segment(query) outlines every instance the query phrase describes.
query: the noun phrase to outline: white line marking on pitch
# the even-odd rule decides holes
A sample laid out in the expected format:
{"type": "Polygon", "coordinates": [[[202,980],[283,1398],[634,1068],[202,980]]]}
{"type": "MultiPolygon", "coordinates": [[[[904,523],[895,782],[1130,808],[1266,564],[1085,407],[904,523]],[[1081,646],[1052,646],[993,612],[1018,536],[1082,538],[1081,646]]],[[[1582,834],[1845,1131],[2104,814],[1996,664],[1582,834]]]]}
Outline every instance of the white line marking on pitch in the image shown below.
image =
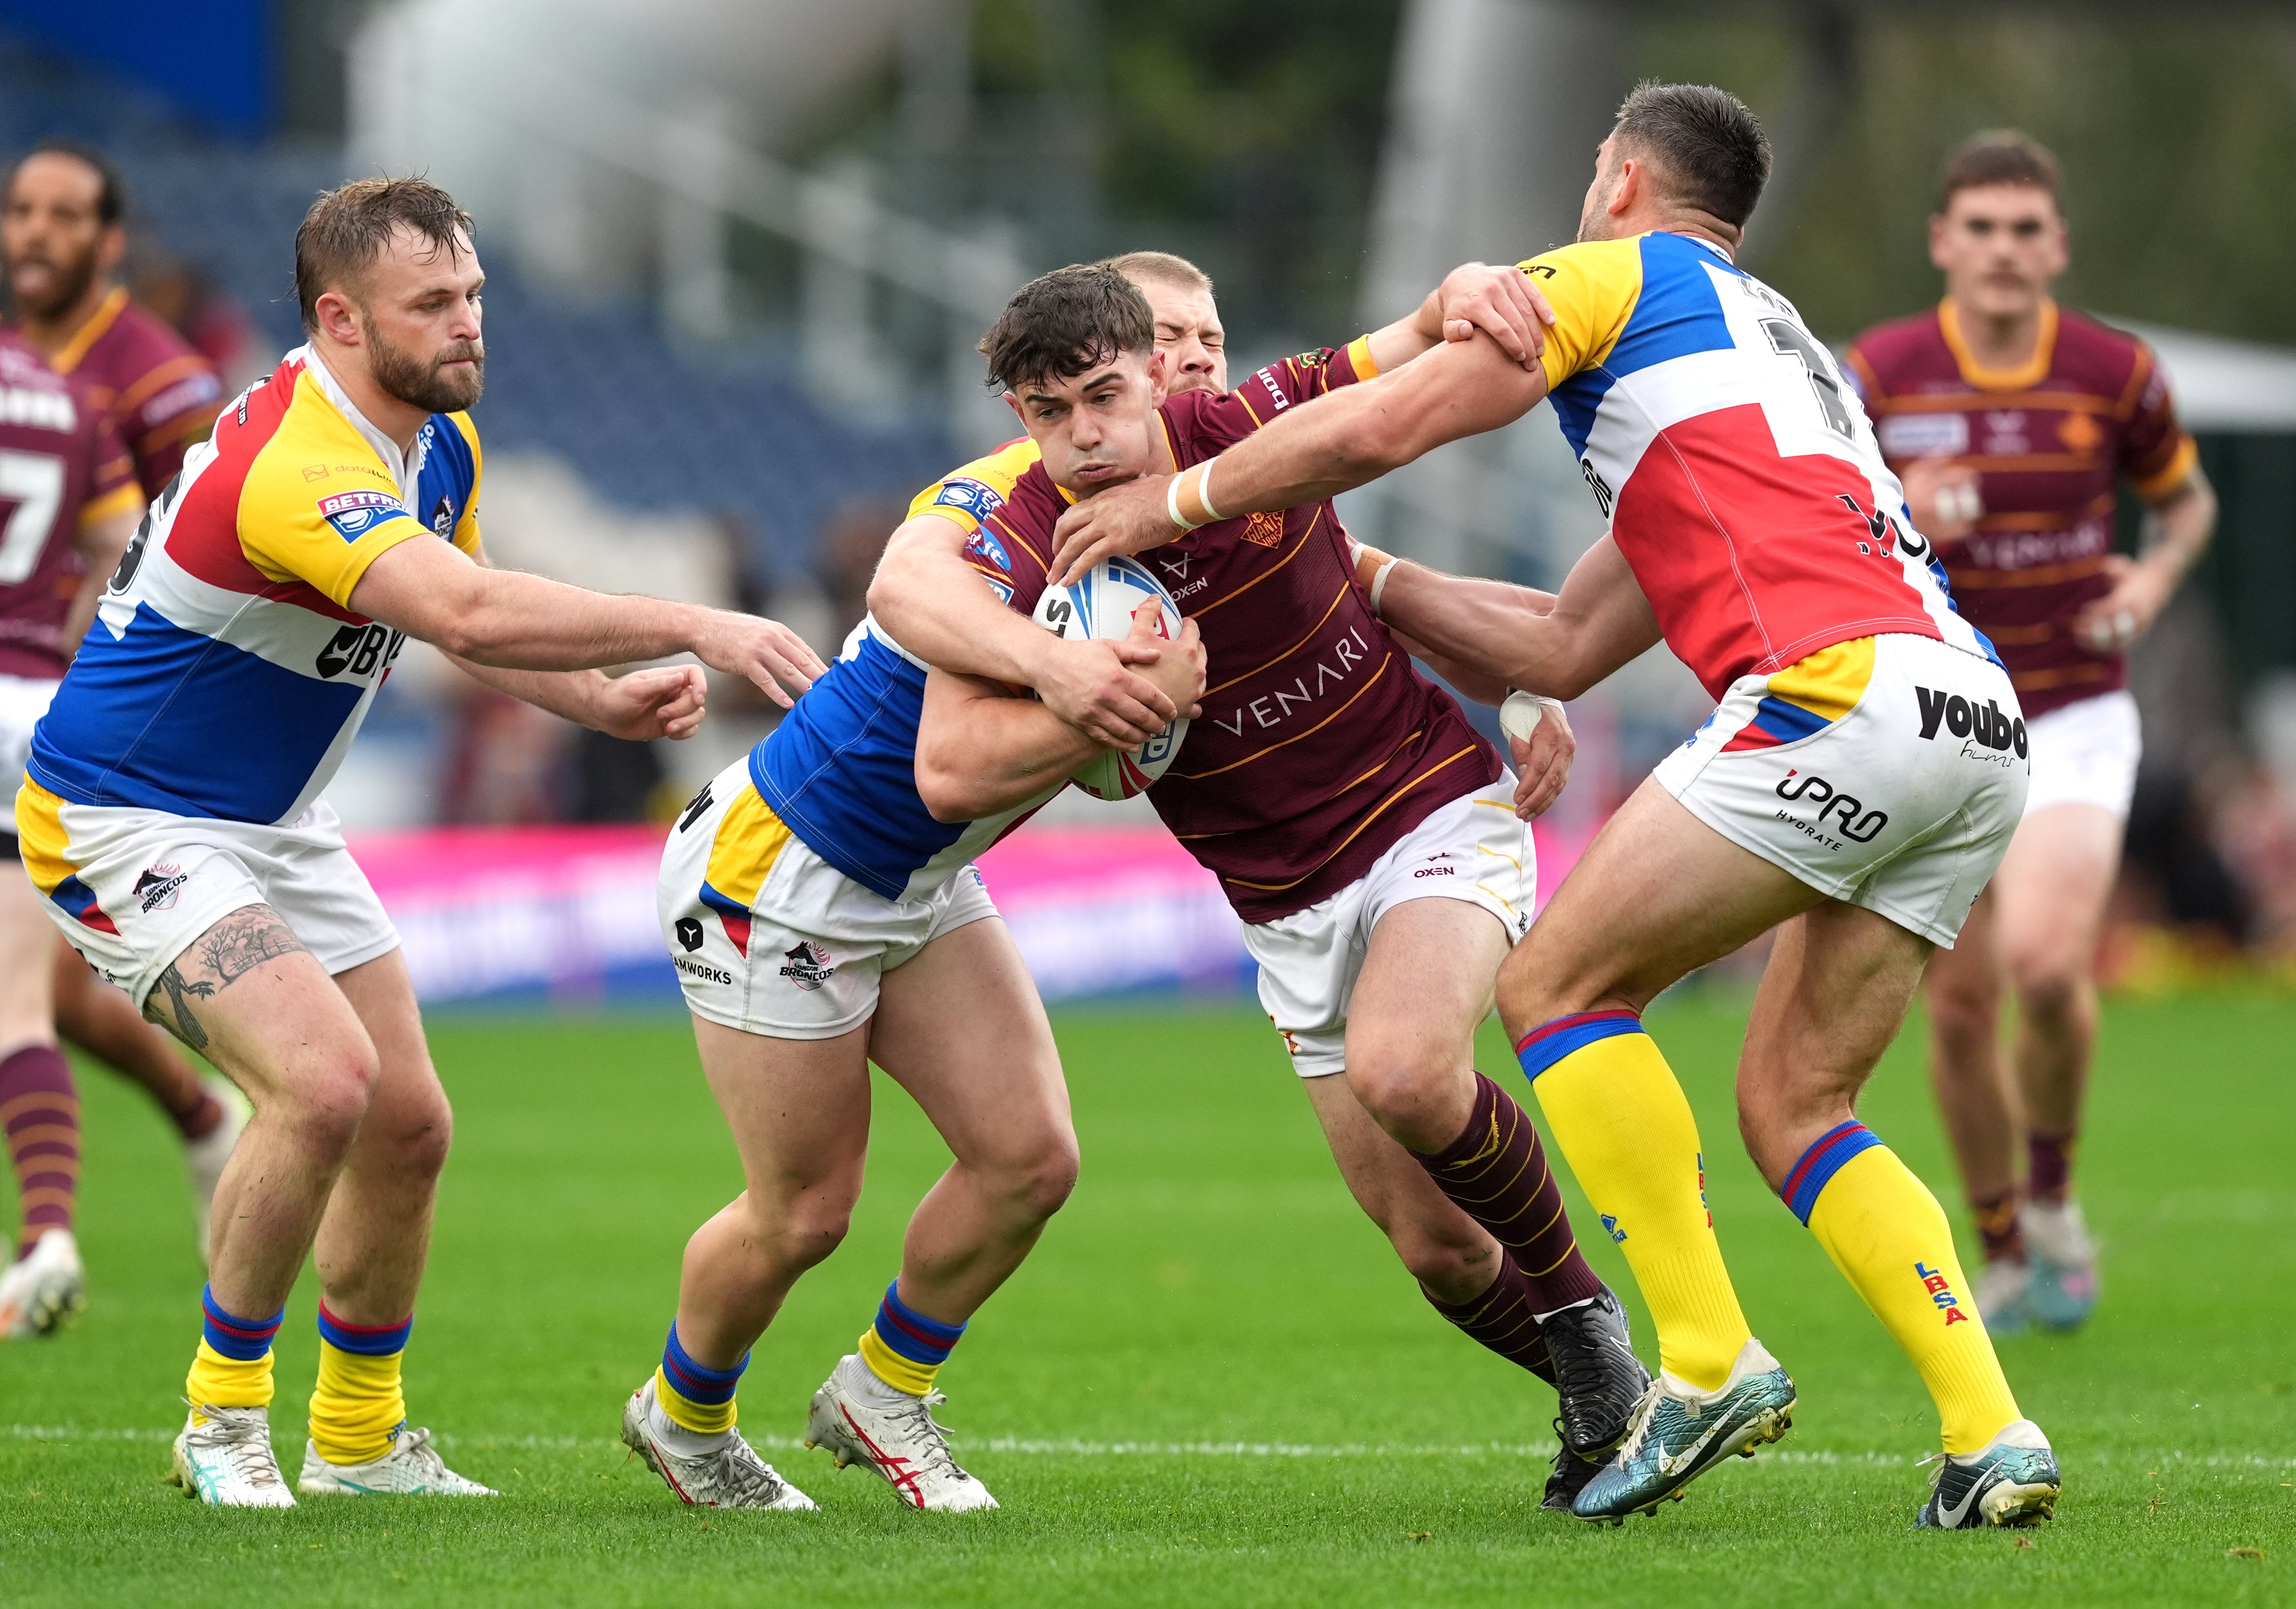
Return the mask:
{"type": "MultiPolygon", "coordinates": [[[[1551,1459],[1557,1443],[1488,1443],[1447,1446],[1386,1444],[1302,1444],[1267,1441],[1167,1441],[990,1437],[976,1444],[989,1453],[1084,1457],[1214,1457],[1323,1459],[1401,1457],[1494,1457],[1530,1460],[1551,1459]]],[[[164,1428],[101,1428],[13,1424],[0,1427],[0,1440],[50,1442],[169,1442],[178,1432],[164,1428]]],[[[2252,1453],[2190,1454],[2170,1450],[2136,1455],[2095,1454],[2084,1461],[2098,1464],[2170,1461],[2204,1467],[2296,1468],[2296,1457],[2252,1453]]],[[[621,1448],[619,1439],[596,1437],[441,1433],[439,1441],[481,1449],[570,1450],[621,1448]]],[[[1916,1462],[1913,1454],[1879,1450],[1775,1449],[1762,1452],[1757,1464],[1904,1465],[1916,1462]]],[[[802,1448],[799,1439],[762,1433],[748,1436],[752,1444],[779,1451],[802,1448]]]]}

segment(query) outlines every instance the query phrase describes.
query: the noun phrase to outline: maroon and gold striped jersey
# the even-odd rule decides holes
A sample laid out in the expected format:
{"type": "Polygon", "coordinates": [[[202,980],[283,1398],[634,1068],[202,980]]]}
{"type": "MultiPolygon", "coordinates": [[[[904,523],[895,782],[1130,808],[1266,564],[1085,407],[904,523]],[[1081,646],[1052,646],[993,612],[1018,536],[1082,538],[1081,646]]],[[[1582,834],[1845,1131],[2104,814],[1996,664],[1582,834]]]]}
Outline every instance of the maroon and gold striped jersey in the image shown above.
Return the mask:
{"type": "Polygon", "coordinates": [[[182,467],[188,447],[207,438],[226,398],[214,365],[160,317],[131,301],[126,288],[115,288],[51,363],[55,371],[78,382],[93,404],[108,414],[119,439],[130,450],[146,498],[154,498],[182,467]]]}
{"type": "Polygon", "coordinates": [[[2117,484],[2124,479],[2147,500],[2167,496],[2192,472],[2197,448],[2177,419],[2165,379],[2143,341],[2046,302],[2034,357],[2019,369],[1986,369],[1973,360],[1948,302],[1928,313],[1874,327],[1852,344],[1847,365],[1872,417],[1882,450],[1894,472],[1922,458],[1974,468],[1984,513],[1968,538],[1940,550],[1958,610],[1991,640],[2011,674],[2028,718],[2125,685],[2124,656],[2092,651],[2073,634],[2072,621],[2083,607],[2109,592],[2117,484]]]}
{"type": "MultiPolygon", "coordinates": [[[[1174,765],[1146,795],[1177,838],[1215,874],[1242,920],[1264,924],[1314,905],[1352,882],[1433,810],[1500,775],[1500,759],[1450,696],[1421,676],[1374,614],[1355,580],[1345,534],[1329,501],[1217,522],[1143,555],[1202,634],[1209,667],[1201,709],[1174,765]]],[[[1005,454],[1003,466],[1029,459],[1006,487],[991,463],[968,466],[919,496],[920,511],[955,486],[964,499],[946,504],[972,532],[966,556],[1017,612],[1029,614],[1047,583],[1056,520],[1073,501],[1030,456],[1005,454]]],[[[1158,415],[1177,466],[1211,457],[1295,405],[1371,374],[1363,341],[1345,351],[1324,349],[1264,367],[1227,395],[1192,390],[1165,402],[1158,415]]]]}

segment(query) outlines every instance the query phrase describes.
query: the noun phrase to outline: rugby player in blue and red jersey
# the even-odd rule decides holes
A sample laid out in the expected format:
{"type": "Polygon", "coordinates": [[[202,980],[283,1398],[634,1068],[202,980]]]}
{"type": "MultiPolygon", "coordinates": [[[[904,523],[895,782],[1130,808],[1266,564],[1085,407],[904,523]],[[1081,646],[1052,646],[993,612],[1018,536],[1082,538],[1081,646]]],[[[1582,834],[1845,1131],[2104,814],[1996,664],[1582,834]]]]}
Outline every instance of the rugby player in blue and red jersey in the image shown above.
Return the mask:
{"type": "Polygon", "coordinates": [[[622,737],[686,736],[702,718],[701,670],[676,665],[609,678],[594,669],[686,652],[772,691],[807,685],[818,663],[791,632],[767,620],[640,597],[607,596],[485,565],[476,521],[482,460],[469,412],[483,382],[480,269],[464,214],[427,182],[373,178],[315,201],[296,236],[296,283],[308,341],[238,398],[152,508],[34,738],[14,816],[26,870],[55,927],[147,1014],[239,1082],[257,1108],[219,1186],[201,1336],[184,1388],[191,1411],[173,1449],[174,1479],[214,1506],[291,1506],[269,1435],[273,1340],[296,1275],[314,1250],[319,1286],[319,1366],[298,1490],[306,1495],[485,1494],[444,1464],[426,1431],[407,1426],[400,1371],[451,1126],[395,931],[321,798],[407,635],[437,644],[483,682],[622,737]]]}
{"type": "MultiPolygon", "coordinates": [[[[1986,640],[1953,610],[1943,577],[1838,369],[1789,303],[1731,260],[1769,171],[1768,141],[1742,102],[1710,87],[1646,84],[1631,94],[1598,154],[1577,242],[1527,261],[1559,317],[1532,371],[1481,340],[1448,345],[1390,377],[1308,403],[1208,461],[1085,500],[1062,516],[1062,579],[1109,553],[1158,549],[1210,524],[1349,489],[1457,438],[1507,424],[1548,397],[1611,529],[1575,568],[1551,611],[1513,589],[1374,560],[1385,613],[1414,639],[1529,691],[1568,697],[1663,638],[1718,701],[1715,713],[1612,817],[1502,971],[1497,1002],[1555,1137],[1635,1271],[1659,1328],[1661,1367],[1616,1457],[1578,1494],[1573,1513],[1593,1521],[1650,1511],[1719,1460],[1783,1435],[1796,1401],[1792,1381],[1750,1331],[1723,1263],[1705,1197],[1702,1149],[1688,1104],[1639,1015],[1663,988],[1776,926],[1738,1072],[1741,1129],[1757,1164],[1912,1359],[1940,1412],[1945,1453],[1921,1523],[1949,1528],[2030,1522],[2054,1511],[2060,1475],[2045,1435],[2021,1413],[1969,1297],[1944,1213],[1923,1185],[1854,1116],[1855,1096],[1897,1030],[1933,948],[1949,945],[2006,846],[2026,794],[2027,733],[2010,680],[1986,640]]],[[[1365,1104],[1431,1170],[1479,1140],[1480,1104],[1471,1081],[1439,1069],[1414,1084],[1363,1086],[1365,1104]]]]}

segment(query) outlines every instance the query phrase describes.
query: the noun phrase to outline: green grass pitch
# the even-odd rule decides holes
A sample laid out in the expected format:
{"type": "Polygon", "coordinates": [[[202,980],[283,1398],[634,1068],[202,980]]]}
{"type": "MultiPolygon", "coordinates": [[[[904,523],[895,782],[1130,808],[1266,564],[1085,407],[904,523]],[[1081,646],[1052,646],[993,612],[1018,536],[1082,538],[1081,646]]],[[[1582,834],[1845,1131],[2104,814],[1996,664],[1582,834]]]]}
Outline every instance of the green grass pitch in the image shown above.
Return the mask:
{"type": "MultiPolygon", "coordinates": [[[[808,1394],[863,1326],[896,1262],[901,1222],[945,1155],[903,1096],[882,1084],[867,1194],[844,1249],[801,1285],[746,1376],[741,1424],[823,1506],[808,1517],[684,1510],[614,1442],[619,1405],[658,1356],[685,1236],[739,1181],[682,1022],[438,1022],[433,1041],[460,1122],[408,1370],[411,1407],[462,1469],[506,1491],[498,1502],[316,1500],[285,1515],[209,1513],[161,1484],[200,1289],[174,1145],[137,1096],[89,1071],[83,1231],[94,1303],[77,1330],[52,1342],[0,1346],[0,1599],[11,1604],[837,1603],[1506,1604],[2290,1603],[2296,1593],[2296,1112],[2288,1087],[2296,1002],[2220,997],[2112,1007],[2083,1172],[2106,1253],[2107,1301],[2087,1333],[2005,1342],[2011,1380],[2059,1447],[2068,1483],[2060,1520],[2030,1534],[1913,1533],[1934,1416],[1900,1355],[1742,1158],[1727,1091],[1742,1012],[1722,999],[1666,1006],[1652,1020],[1700,1110],[1717,1220],[1752,1323],[1800,1382],[1801,1407],[1784,1446],[1711,1474],[1655,1519],[1603,1531],[1538,1512],[1552,1395],[1439,1324],[1346,1196],[1265,1023],[1238,1009],[1072,1013],[1059,1020],[1086,1156],[1082,1185],[1032,1260],[980,1318],[944,1377],[960,1453],[1003,1499],[1000,1513],[942,1518],[900,1511],[882,1482],[793,1447],[808,1394]]],[[[1952,1179],[1924,1091],[1918,1026],[1882,1065],[1864,1114],[1948,1199],[1952,1179]]],[[[282,1333],[275,1429],[291,1474],[316,1350],[308,1278],[282,1333]]],[[[1634,1303],[1621,1260],[1606,1243],[1590,1254],[1634,1303]]],[[[1494,1027],[1483,1064],[1510,1065],[1494,1027]]]]}

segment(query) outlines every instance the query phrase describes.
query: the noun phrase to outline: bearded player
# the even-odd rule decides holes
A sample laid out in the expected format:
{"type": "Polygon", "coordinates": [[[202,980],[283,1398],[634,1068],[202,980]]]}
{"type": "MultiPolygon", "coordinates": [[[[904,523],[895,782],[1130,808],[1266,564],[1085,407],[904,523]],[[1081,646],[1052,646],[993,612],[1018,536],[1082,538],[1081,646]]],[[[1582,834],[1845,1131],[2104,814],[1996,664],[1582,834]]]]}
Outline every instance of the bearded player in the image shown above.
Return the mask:
{"type": "MultiPolygon", "coordinates": [[[[90,405],[107,415],[147,498],[155,498],[180,468],[189,445],[206,436],[224,399],[213,366],[161,320],[135,304],[115,277],[127,250],[125,185],[116,168],[101,152],[72,142],[51,140],[18,160],[0,191],[0,263],[5,266],[15,328],[53,369],[82,387],[90,405]]],[[[59,940],[52,988],[56,1031],[141,1084],[167,1114],[184,1142],[193,1192],[195,1242],[204,1260],[213,1191],[246,1119],[246,1103],[226,1079],[197,1074],[161,1032],[140,1018],[130,1002],[59,940]]]]}
{"type": "Polygon", "coordinates": [[[2115,877],[2141,750],[2137,706],[2126,686],[2126,652],[2151,626],[2209,543],[2217,505],[2152,354],[2141,341],[2058,307],[2049,287],[2069,261],[2058,162],[2021,134],[1980,134],[1951,156],[1930,236],[1931,259],[1946,276],[1946,299],[1933,310],[1867,332],[1849,350],[1848,365],[1918,527],[1939,545],[1959,608],[2000,650],[2027,719],[2033,775],[2023,817],[2002,864],[1952,951],[1938,956],[1928,973],[1934,1082],[1985,1253],[1974,1299],[1997,1334],[2036,1320],[2058,1329],[2079,1326],[2098,1299],[2095,1249],[2073,1193],[2072,1162],[2096,1030],[2095,948],[2115,877]],[[2140,560],[2113,552],[2117,487],[2124,482],[2152,511],[2156,538],[2140,560]],[[2012,1092],[1998,1039],[2004,984],[2018,1002],[2012,1092]],[[2021,1126],[2027,1164],[2022,1208],[2013,1158],[2021,1126]]]}
{"type": "MultiPolygon", "coordinates": [[[[1147,796],[1184,846],[1218,877],[1259,968],[1260,991],[1349,1186],[1442,1315],[1502,1357],[1559,1382],[1562,1448],[1549,1498],[1563,1504],[1620,1433],[1644,1377],[1627,1344],[1623,1314],[1580,1256],[1535,1131],[1511,1098],[1472,1070],[1472,1040],[1501,959],[1529,923],[1536,874],[1529,832],[1514,812],[1515,784],[1450,697],[1421,677],[1353,581],[1349,545],[1329,503],[1316,498],[1178,545],[1152,560],[1182,610],[1202,628],[1210,682],[1184,753],[1147,796]],[[1473,1140],[1437,1159],[1414,1159],[1367,1118],[1359,1093],[1432,1077],[1438,1069],[1476,1090],[1473,1140]]],[[[1049,639],[1026,618],[1047,583],[1052,526],[1067,505],[1156,468],[1195,462],[1314,397],[1352,385],[1439,345],[1469,291],[1482,295],[1492,270],[1461,269],[1414,316],[1350,344],[1269,365],[1227,395],[1198,386],[1165,400],[1171,315],[1104,265],[1044,275],[1016,295],[983,348],[1029,437],[988,463],[1007,478],[992,502],[981,466],[970,466],[921,497],[872,588],[873,605],[921,658],[980,687],[1033,685],[1058,710],[1064,694],[1043,671],[1049,639]],[[958,529],[929,515],[955,507],[958,529]]],[[[1545,807],[1563,778],[1540,754],[1529,814],[1545,807]]],[[[972,710],[984,721],[1003,716],[986,692],[972,710]]],[[[1534,362],[1538,334],[1509,330],[1534,362]]]]}
{"type": "MultiPolygon", "coordinates": [[[[12,333],[0,332],[0,764],[20,771],[34,732],[142,513],[143,498],[107,415],[12,333]]],[[[79,1152],[78,1097],[69,1064],[57,1046],[49,991],[58,940],[25,873],[16,833],[0,832],[0,1119],[18,1185],[20,1215],[17,1256],[0,1276],[0,1339],[50,1334],[84,1304],[84,1275],[73,1230],[79,1152]]]]}
{"type": "Polygon", "coordinates": [[[444,193],[422,181],[372,179],[320,196],[297,232],[295,276],[307,343],[241,397],[152,509],[35,736],[15,814],[26,868],[52,923],[152,1018],[235,1079],[257,1109],[219,1186],[202,1328],[184,1391],[191,1409],[173,1448],[174,1479],[213,1506],[292,1506],[269,1435],[273,1339],[305,1257],[316,1252],[320,1358],[298,1490],[307,1496],[480,1495],[406,1419],[401,1375],[451,1123],[395,932],[321,798],[407,634],[438,644],[483,682],[626,738],[688,735],[702,718],[701,671],[683,665],[609,678],[590,669],[690,651],[717,668],[802,688],[816,661],[774,622],[640,597],[610,597],[483,564],[476,517],[481,461],[468,408],[482,389],[481,275],[464,217],[444,193]]]}
{"type": "MultiPolygon", "coordinates": [[[[1962,619],[1831,358],[1787,302],[1731,262],[1768,171],[1768,141],[1742,103],[1714,88],[1645,84],[1631,94],[1598,155],[1576,243],[1526,262],[1559,314],[1538,369],[1528,374],[1484,341],[1447,345],[1390,377],[1306,405],[1205,464],[1094,498],[1062,515],[1062,576],[1111,551],[1145,551],[1214,520],[1347,490],[1455,439],[1508,423],[1548,397],[1611,529],[1576,567],[1547,616],[1506,587],[1434,579],[1429,608],[1411,609],[1413,565],[1384,570],[1383,607],[1416,640],[1537,692],[1566,696],[1663,637],[1718,700],[1718,710],[1611,819],[1500,974],[1497,1003],[1557,1141],[1635,1271],[1660,1331],[1661,1369],[1616,1457],[1579,1492],[1573,1513],[1595,1521],[1649,1511],[1721,1458],[1783,1435],[1796,1401],[1792,1379],[1751,1334],[1731,1285],[1703,1196],[1702,1149],[1686,1099],[1640,1019],[1650,1000],[1679,978],[1779,926],[1738,1068],[1740,1129],[1759,1169],[1906,1351],[1939,1408],[1946,1452],[1921,1523],[1949,1528],[2023,1522],[2052,1512],[2060,1478],[2045,1436],[2020,1412],[1968,1296],[1945,1216],[1930,1193],[1855,1116],[1855,1096],[1898,1029],[1932,949],[1949,945],[2005,847],[2025,796],[2024,729],[2007,677],[1982,637],[1962,619]],[[1544,663],[1577,637],[1594,642],[1575,685],[1544,663]]],[[[1475,1138],[1476,1090],[1449,1073],[1361,1091],[1386,1130],[1431,1162],[1475,1138]]]]}

